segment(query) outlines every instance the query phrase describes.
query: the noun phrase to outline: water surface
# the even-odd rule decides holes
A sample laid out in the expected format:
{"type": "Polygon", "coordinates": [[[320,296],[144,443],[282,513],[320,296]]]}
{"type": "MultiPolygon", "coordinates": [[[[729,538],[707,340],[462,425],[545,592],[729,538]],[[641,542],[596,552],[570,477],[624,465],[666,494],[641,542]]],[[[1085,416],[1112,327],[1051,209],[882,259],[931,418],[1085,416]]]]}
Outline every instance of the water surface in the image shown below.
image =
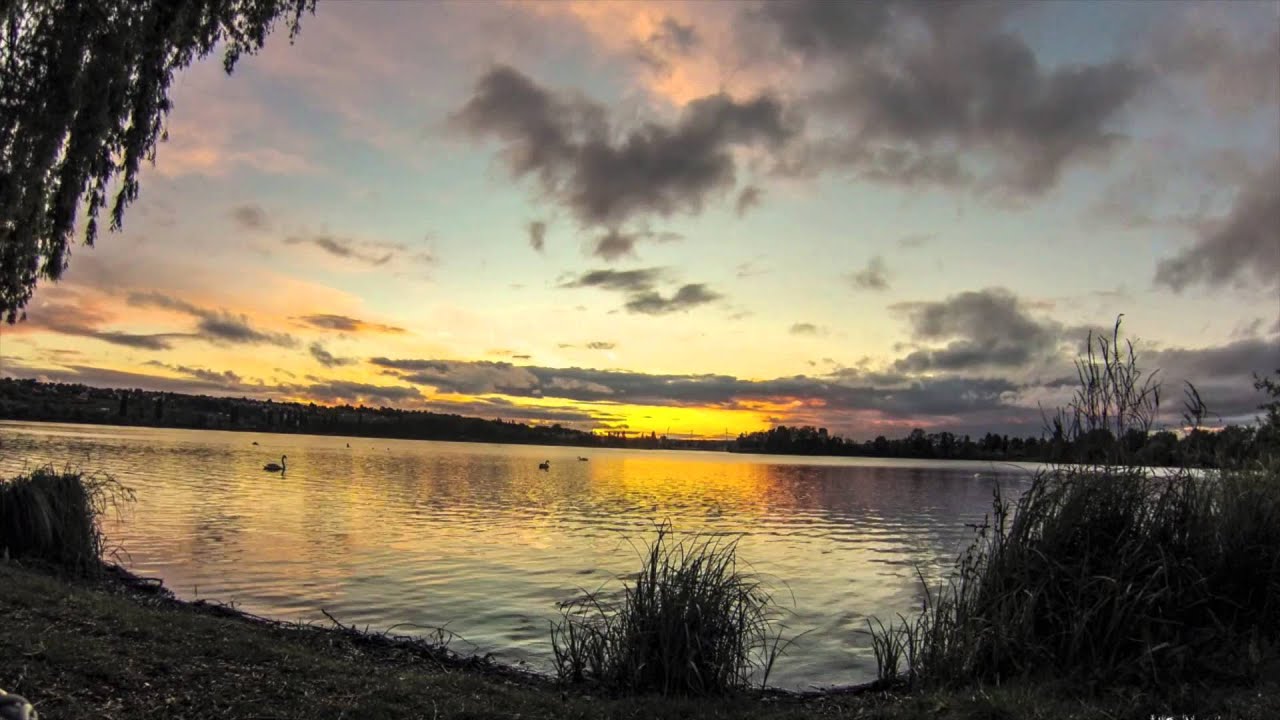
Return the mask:
{"type": "Polygon", "coordinates": [[[136,503],[107,524],[108,536],[136,572],[159,577],[181,597],[218,599],[257,614],[289,620],[323,620],[322,608],[346,623],[382,628],[401,623],[446,627],[459,634],[454,649],[492,653],[499,659],[549,669],[549,622],[558,617],[557,604],[637,568],[636,548],[652,535],[655,521],[670,520],[679,531],[740,534],[739,557],[768,579],[785,607],[788,635],[806,631],[775,668],[772,683],[790,688],[873,680],[875,665],[864,631],[869,615],[888,619],[917,608],[921,594],[916,568],[939,580],[990,507],[994,483],[1017,491],[1027,480],[1027,468],[980,462],[788,457],[681,451],[638,451],[0,422],[0,473],[5,476],[46,463],[109,473],[136,492],[136,503]],[[288,470],[283,476],[260,470],[286,453],[288,470]]]}

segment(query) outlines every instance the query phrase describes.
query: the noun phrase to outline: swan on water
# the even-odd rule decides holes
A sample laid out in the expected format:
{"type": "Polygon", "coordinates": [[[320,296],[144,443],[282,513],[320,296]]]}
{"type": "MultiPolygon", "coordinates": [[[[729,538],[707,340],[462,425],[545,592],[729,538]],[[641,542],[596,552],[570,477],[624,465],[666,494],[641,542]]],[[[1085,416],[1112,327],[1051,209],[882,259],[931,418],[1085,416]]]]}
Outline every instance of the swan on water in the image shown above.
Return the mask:
{"type": "Polygon", "coordinates": [[[549,470],[550,464],[548,459],[539,464],[539,469],[545,471],[549,470]]]}
{"type": "Polygon", "coordinates": [[[38,715],[31,703],[21,696],[13,694],[9,694],[0,689],[0,720],[37,720],[38,715]]]}
{"type": "Polygon", "coordinates": [[[272,462],[263,466],[263,471],[276,472],[284,472],[286,469],[286,461],[287,455],[282,455],[280,464],[272,462]]]}
{"type": "Polygon", "coordinates": [[[587,457],[579,456],[577,458],[578,461],[588,461],[588,459],[587,457]]]}

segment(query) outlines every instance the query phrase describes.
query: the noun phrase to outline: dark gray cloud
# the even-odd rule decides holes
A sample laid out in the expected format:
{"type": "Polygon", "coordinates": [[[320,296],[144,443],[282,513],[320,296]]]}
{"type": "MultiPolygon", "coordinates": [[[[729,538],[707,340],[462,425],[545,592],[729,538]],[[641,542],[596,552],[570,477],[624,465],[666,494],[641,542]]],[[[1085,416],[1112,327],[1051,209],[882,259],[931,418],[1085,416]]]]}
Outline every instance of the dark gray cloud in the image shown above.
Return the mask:
{"type": "Polygon", "coordinates": [[[544,221],[533,221],[528,223],[527,228],[528,238],[530,246],[536,251],[540,253],[544,251],[547,225],[544,221]]]}
{"type": "MultiPolygon", "coordinates": [[[[1253,337],[1236,340],[1223,345],[1198,348],[1168,348],[1144,351],[1141,356],[1144,366],[1160,370],[1160,376],[1166,388],[1166,397],[1176,398],[1177,389],[1185,382],[1193,383],[1211,412],[1227,420],[1248,421],[1258,414],[1258,406],[1266,399],[1251,386],[1254,373],[1265,376],[1280,368],[1280,337],[1265,338],[1253,337]]],[[[1179,411],[1175,404],[1173,410],[1179,411]]]]}
{"type": "Polygon", "coordinates": [[[332,314],[313,314],[292,318],[295,320],[314,328],[354,333],[369,332],[373,333],[400,334],[407,332],[403,328],[374,322],[370,322],[348,316],[332,314]]]}
{"type": "Polygon", "coordinates": [[[639,292],[652,289],[667,274],[664,268],[652,267],[634,270],[618,271],[610,269],[591,270],[572,280],[562,283],[560,287],[571,288],[594,287],[603,289],[624,292],[639,292]]]}
{"type": "Polygon", "coordinates": [[[338,367],[350,365],[357,361],[353,358],[341,357],[335,356],[325,349],[321,343],[317,342],[312,342],[309,347],[309,351],[312,357],[318,362],[328,368],[338,367]]]}
{"type": "Polygon", "coordinates": [[[586,348],[594,350],[613,350],[616,346],[616,344],[612,342],[602,341],[591,341],[586,344],[586,348]]]}
{"type": "Polygon", "coordinates": [[[378,405],[392,405],[421,400],[421,393],[417,388],[406,386],[384,386],[341,380],[326,380],[318,378],[309,378],[312,383],[286,386],[280,388],[293,396],[325,404],[378,405]]]}
{"type": "Polygon", "coordinates": [[[627,271],[617,271],[606,269],[589,271],[580,276],[561,283],[560,287],[567,288],[595,287],[626,294],[623,310],[637,314],[661,315],[690,309],[716,301],[723,296],[701,283],[683,284],[668,296],[656,288],[657,284],[667,276],[666,269],[654,267],[627,271]]]}
{"type": "Polygon", "coordinates": [[[1017,7],[1007,2],[924,3],[920,2],[842,3],[806,0],[765,4],[753,14],[755,30],[771,28],[783,51],[797,56],[833,81],[813,92],[807,104],[827,126],[846,129],[819,142],[820,150],[804,162],[850,166],[877,181],[957,184],[968,182],[978,167],[990,168],[982,184],[1021,194],[1038,194],[1054,186],[1066,165],[1081,159],[1100,155],[1119,139],[1110,126],[1143,86],[1145,76],[1134,64],[1125,61],[1044,68],[1026,42],[1002,28],[1005,16],[1017,7]],[[966,159],[977,153],[984,162],[971,164],[966,159]]]}
{"type": "Polygon", "coordinates": [[[777,99],[766,94],[741,103],[721,93],[688,102],[678,120],[669,126],[654,121],[620,134],[611,128],[606,108],[585,98],[548,91],[514,68],[499,65],[486,72],[476,83],[473,95],[453,119],[454,124],[476,137],[496,137],[503,145],[503,155],[513,177],[534,176],[549,195],[568,208],[582,225],[615,229],[632,219],[648,215],[670,216],[677,213],[698,213],[709,198],[732,188],[736,180],[736,164],[731,150],[737,146],[782,147],[796,135],[796,128],[777,99]]]}
{"type": "Polygon", "coordinates": [[[694,27],[680,22],[674,18],[667,16],[658,24],[658,28],[645,40],[637,43],[636,56],[652,70],[662,75],[670,72],[672,60],[687,56],[699,47],[702,40],[694,27]]]}
{"type": "Polygon", "coordinates": [[[817,336],[826,334],[826,330],[812,323],[804,322],[798,322],[791,325],[788,331],[790,334],[797,335],[817,336]]]}
{"type": "Polygon", "coordinates": [[[196,319],[195,335],[211,342],[222,344],[268,344],[284,347],[296,347],[297,341],[290,334],[259,330],[253,327],[247,316],[234,314],[224,310],[216,310],[199,307],[180,299],[157,292],[136,292],[128,295],[128,304],[140,307],[156,307],[186,314],[196,319]]]}
{"type": "Polygon", "coordinates": [[[635,246],[642,241],[652,241],[661,243],[674,242],[684,239],[680,234],[671,232],[655,232],[644,230],[629,232],[624,232],[614,229],[609,229],[595,240],[592,254],[607,261],[611,261],[624,257],[635,255],[635,246]]]}
{"type": "Polygon", "coordinates": [[[738,217],[742,217],[751,209],[760,205],[763,198],[763,190],[755,185],[748,185],[741,190],[735,203],[735,211],[738,217]]]}
{"type": "Polygon", "coordinates": [[[686,310],[713,302],[721,297],[701,283],[684,284],[672,296],[664,296],[656,291],[648,291],[635,294],[629,297],[624,305],[625,310],[634,313],[653,315],[662,315],[686,310]]]}
{"type": "Polygon", "coordinates": [[[1190,80],[1200,85],[1211,106],[1222,115],[1244,115],[1261,108],[1274,109],[1280,96],[1280,73],[1275,72],[1280,60],[1280,29],[1272,7],[1267,3],[1238,3],[1232,9],[1237,19],[1244,17],[1241,13],[1255,13],[1253,23],[1241,25],[1255,32],[1239,32],[1214,22],[1210,14],[1190,11],[1195,7],[1183,8],[1183,12],[1161,32],[1151,33],[1151,42],[1145,53],[1153,67],[1164,77],[1190,80]],[[1272,32],[1256,32],[1270,27],[1272,32]]]}
{"type": "Polygon", "coordinates": [[[415,264],[420,265],[433,265],[437,260],[429,250],[416,250],[403,243],[378,241],[362,241],[323,233],[304,235],[295,235],[284,238],[282,242],[287,245],[309,245],[337,258],[352,260],[375,267],[415,264]]]}
{"type": "Polygon", "coordinates": [[[341,238],[326,234],[317,234],[306,236],[291,236],[284,239],[284,243],[290,245],[306,244],[316,247],[333,256],[345,259],[351,259],[374,266],[381,266],[390,262],[396,255],[390,247],[358,242],[348,238],[341,238]]]}
{"type": "Polygon", "coordinates": [[[402,380],[420,385],[428,385],[442,392],[474,395],[495,393],[531,397],[537,397],[538,379],[525,368],[504,362],[439,360],[394,360],[383,357],[373,357],[369,362],[374,365],[389,370],[399,371],[398,375],[402,380]]]}
{"type": "Polygon", "coordinates": [[[878,255],[871,258],[864,269],[848,274],[848,281],[856,288],[862,290],[883,291],[889,289],[887,268],[882,258],[878,255]]]}
{"type": "Polygon", "coordinates": [[[153,360],[143,364],[164,368],[187,377],[208,383],[212,386],[223,387],[229,389],[241,387],[244,381],[240,375],[232,371],[228,370],[221,372],[203,368],[180,365],[175,365],[153,360]]]}
{"type": "Polygon", "coordinates": [[[248,231],[264,230],[270,227],[270,222],[264,209],[255,204],[246,204],[233,207],[230,212],[230,216],[240,229],[248,231]]]}
{"type": "Polygon", "coordinates": [[[834,410],[867,410],[902,419],[920,415],[953,415],[974,410],[1008,409],[1019,387],[1008,380],[947,378],[922,380],[894,374],[863,375],[851,370],[824,377],[795,376],[766,380],[742,380],[728,375],[662,375],[613,370],[516,366],[505,363],[375,358],[369,361],[403,381],[429,386],[443,393],[499,393],[516,397],[558,398],[587,402],[609,402],[664,406],[712,406],[733,409],[759,401],[817,403],[834,410]]]}
{"type": "Polygon", "coordinates": [[[1252,281],[1263,287],[1280,290],[1280,158],[1250,184],[1240,189],[1229,213],[1219,221],[1205,224],[1198,239],[1189,247],[1172,257],[1159,261],[1154,282],[1179,292],[1194,284],[1220,287],[1236,282],[1252,281]]]}
{"type": "Polygon", "coordinates": [[[917,302],[894,305],[893,309],[907,316],[914,341],[935,345],[918,349],[893,363],[898,372],[960,371],[987,368],[1017,368],[1057,355],[1065,332],[1059,323],[1034,317],[1020,299],[1005,289],[991,288],[978,291],[967,291],[936,302],[917,302]]]}

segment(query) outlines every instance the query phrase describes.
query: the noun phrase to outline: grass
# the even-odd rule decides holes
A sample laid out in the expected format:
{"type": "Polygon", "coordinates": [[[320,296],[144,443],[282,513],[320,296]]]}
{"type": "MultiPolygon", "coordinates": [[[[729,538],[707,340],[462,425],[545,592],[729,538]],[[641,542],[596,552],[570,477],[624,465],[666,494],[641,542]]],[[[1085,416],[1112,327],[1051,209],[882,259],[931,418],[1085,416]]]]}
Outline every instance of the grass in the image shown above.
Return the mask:
{"type": "Polygon", "coordinates": [[[58,472],[47,467],[0,483],[0,556],[39,562],[77,573],[92,573],[101,568],[101,559],[106,549],[99,523],[99,517],[116,503],[131,498],[131,493],[108,476],[91,476],[69,471],[58,472]]]}
{"type": "Polygon", "coordinates": [[[551,629],[558,677],[567,684],[589,682],[617,692],[655,692],[665,695],[719,695],[746,688],[756,679],[764,687],[773,663],[785,646],[775,625],[777,610],[772,598],[755,577],[738,568],[736,539],[697,537],[677,540],[670,525],[662,524],[643,554],[643,564],[633,581],[624,584],[619,598],[610,601],[599,591],[563,605],[562,621],[551,629]]]}
{"type": "Polygon", "coordinates": [[[803,718],[858,718],[886,720],[1013,718],[1064,720],[1105,717],[1142,717],[1169,712],[1204,712],[1206,717],[1258,719],[1280,716],[1280,693],[1276,689],[1222,690],[1204,694],[1196,703],[1174,706],[1151,694],[1117,694],[1081,700],[1075,688],[1041,684],[926,692],[905,696],[882,693],[802,698],[745,693],[713,698],[687,698],[646,695],[618,698],[558,690],[554,685],[441,662],[413,647],[316,627],[257,623],[212,607],[182,603],[159,593],[140,593],[108,580],[74,580],[0,562],[0,658],[0,687],[31,699],[44,718],[249,719],[354,718],[456,720],[500,719],[633,720],[660,718],[699,720],[799,720],[803,718]]]}
{"type": "Polygon", "coordinates": [[[1041,474],[1015,504],[996,495],[993,521],[959,561],[957,574],[947,586],[928,591],[922,613],[912,620],[872,631],[883,678],[902,677],[917,685],[953,687],[977,682],[996,683],[1016,678],[1070,677],[1089,687],[1125,685],[1155,689],[1212,684],[1251,684],[1266,675],[1276,677],[1280,636],[1280,471],[1274,468],[1205,475],[1182,473],[1157,479],[1138,469],[1059,468],[1041,474]]]}
{"type": "MultiPolygon", "coordinates": [[[[1216,471],[1175,470],[1158,473],[1132,465],[1117,437],[1149,431],[1159,409],[1159,386],[1138,368],[1132,343],[1122,354],[1117,324],[1111,339],[1103,337],[1077,365],[1081,386],[1067,410],[1059,412],[1054,427],[1073,443],[1084,436],[1096,440],[1078,464],[1058,465],[1038,473],[1025,493],[1013,503],[996,490],[992,515],[957,564],[956,573],[944,587],[926,589],[924,605],[917,616],[868,626],[882,678],[918,688],[956,687],[1065,677],[1092,691],[1123,686],[1166,694],[1212,687],[1257,685],[1280,678],[1280,461],[1216,471]]],[[[1190,387],[1186,420],[1193,422],[1205,414],[1197,392],[1190,387]]]]}

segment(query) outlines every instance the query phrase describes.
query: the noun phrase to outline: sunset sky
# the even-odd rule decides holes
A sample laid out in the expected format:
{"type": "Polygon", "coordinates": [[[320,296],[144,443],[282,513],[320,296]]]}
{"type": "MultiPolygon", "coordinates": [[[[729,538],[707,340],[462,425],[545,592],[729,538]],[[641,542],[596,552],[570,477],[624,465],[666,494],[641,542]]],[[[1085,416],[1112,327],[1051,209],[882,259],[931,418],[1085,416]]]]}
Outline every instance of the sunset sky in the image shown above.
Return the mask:
{"type": "MultiPolygon", "coordinates": [[[[283,31],[228,78],[214,55],[176,79],[168,134],[119,233],[104,234],[94,248],[76,246],[63,281],[39,287],[24,323],[0,329],[0,372],[8,376],[210,394],[403,407],[591,428],[711,436],[804,422],[860,439],[925,430],[1040,432],[1041,409],[1063,401],[1084,336],[1124,312],[1124,329],[1169,385],[1194,380],[1211,409],[1227,420],[1251,418],[1259,401],[1249,377],[1280,368],[1280,2],[1070,2],[994,3],[498,2],[322,2],[292,46],[283,31]]],[[[1176,423],[1178,388],[1170,388],[1166,423],[1176,423]]]]}

